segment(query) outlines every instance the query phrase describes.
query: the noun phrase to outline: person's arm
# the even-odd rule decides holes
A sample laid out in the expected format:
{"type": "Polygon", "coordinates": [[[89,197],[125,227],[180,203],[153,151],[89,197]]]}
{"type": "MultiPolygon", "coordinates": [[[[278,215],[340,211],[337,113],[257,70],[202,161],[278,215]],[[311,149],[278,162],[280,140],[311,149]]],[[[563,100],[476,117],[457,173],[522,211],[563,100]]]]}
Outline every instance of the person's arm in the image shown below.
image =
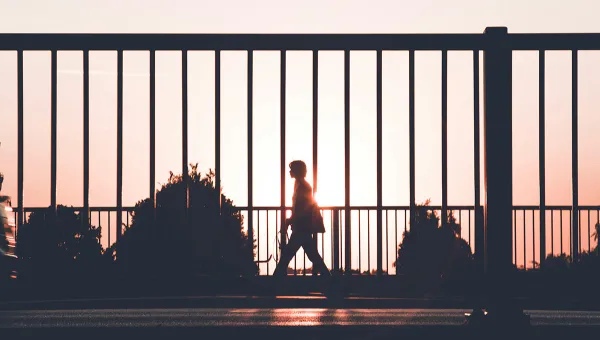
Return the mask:
{"type": "Polygon", "coordinates": [[[301,185],[296,184],[294,189],[293,200],[293,205],[291,210],[292,214],[291,214],[290,218],[286,219],[285,226],[282,226],[282,231],[287,231],[287,229],[290,225],[294,224],[296,217],[301,216],[304,208],[305,202],[305,188],[301,185]]]}
{"type": "MultiPolygon", "coordinates": [[[[281,233],[286,233],[288,228],[293,222],[294,216],[295,216],[296,196],[297,192],[297,188],[295,185],[293,197],[292,215],[288,218],[285,220],[285,224],[281,225],[280,230],[281,233]]],[[[282,212],[285,213],[286,213],[286,211],[282,212]]]]}
{"type": "Polygon", "coordinates": [[[308,186],[303,186],[298,188],[296,194],[296,198],[295,203],[292,210],[292,216],[290,219],[290,223],[294,224],[293,223],[296,218],[300,218],[307,215],[311,214],[312,202],[313,204],[312,195],[312,189],[308,186]]]}

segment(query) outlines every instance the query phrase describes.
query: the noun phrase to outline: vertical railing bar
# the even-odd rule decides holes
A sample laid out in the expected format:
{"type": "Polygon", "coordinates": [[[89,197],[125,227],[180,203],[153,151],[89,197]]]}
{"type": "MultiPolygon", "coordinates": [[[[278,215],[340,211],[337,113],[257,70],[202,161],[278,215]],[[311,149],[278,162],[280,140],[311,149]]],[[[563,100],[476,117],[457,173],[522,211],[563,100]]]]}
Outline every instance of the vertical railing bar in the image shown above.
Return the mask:
{"type": "Polygon", "coordinates": [[[339,233],[337,238],[338,240],[337,255],[338,257],[339,267],[342,272],[345,265],[345,261],[343,257],[344,238],[343,238],[345,230],[344,229],[344,217],[345,215],[342,210],[338,211],[339,223],[339,233]]]}
{"type": "MultiPolygon", "coordinates": [[[[123,203],[122,199],[123,185],[123,50],[117,50],[117,183],[116,196],[117,208],[116,239],[117,243],[120,240],[122,224],[123,224],[123,203]]],[[[109,248],[111,245],[109,242],[109,248]]]]}
{"type": "Polygon", "coordinates": [[[333,254],[334,264],[333,266],[337,272],[340,270],[340,238],[341,218],[342,214],[340,209],[336,209],[332,212],[333,218],[333,239],[332,237],[333,242],[333,246],[331,249],[333,254]]]}
{"type": "MultiPolygon", "coordinates": [[[[398,246],[398,225],[397,221],[398,215],[398,211],[399,210],[395,209],[395,229],[394,227],[395,233],[395,241],[394,245],[395,259],[395,263],[397,266],[398,254],[398,250],[397,252],[398,246]]],[[[396,270],[396,276],[397,274],[397,268],[396,270]]],[[[388,275],[390,274],[388,271],[388,275]]]]}
{"type": "Polygon", "coordinates": [[[560,233],[559,231],[560,237],[560,243],[561,255],[563,252],[563,216],[563,212],[561,208],[560,213],[560,233]]]}
{"type": "MultiPolygon", "coordinates": [[[[253,253],[254,236],[253,227],[254,210],[253,203],[253,50],[248,50],[247,53],[247,161],[247,181],[248,191],[247,195],[248,207],[248,243],[247,247],[250,252],[253,253]]],[[[260,243],[260,231],[257,229],[257,243],[260,243]]],[[[260,258],[260,252],[256,255],[260,258]]],[[[268,220],[268,209],[267,211],[267,222],[268,220]]],[[[267,248],[268,246],[268,235],[267,237],[267,248]]],[[[267,234],[268,232],[268,223],[267,225],[267,234]]],[[[258,212],[258,216],[260,216],[260,212],[258,212]]]]}
{"type": "Polygon", "coordinates": [[[51,206],[52,212],[55,216],[57,205],[57,50],[52,50],[51,53],[51,206]]]}
{"type": "Polygon", "coordinates": [[[184,183],[184,203],[186,223],[189,223],[190,195],[189,190],[190,185],[189,181],[188,160],[188,80],[187,82],[188,74],[188,51],[184,49],[181,51],[182,65],[182,136],[182,176],[184,183]]]}
{"type": "Polygon", "coordinates": [[[546,247],[545,241],[546,237],[546,213],[546,202],[545,198],[546,194],[545,175],[545,51],[540,49],[539,54],[539,178],[540,196],[539,200],[540,218],[540,267],[543,267],[545,259],[546,247]]]}
{"type": "Polygon", "coordinates": [[[551,220],[551,254],[554,255],[554,243],[553,220],[554,212],[555,211],[551,210],[551,216],[550,214],[551,220]]]}
{"type": "MultiPolygon", "coordinates": [[[[474,133],[474,216],[474,232],[475,246],[473,248],[478,255],[478,258],[483,259],[483,251],[477,248],[479,238],[477,232],[482,230],[481,225],[482,221],[478,218],[481,204],[481,194],[480,185],[481,181],[480,174],[480,81],[479,50],[473,50],[473,91],[474,99],[473,103],[474,133]]],[[[517,260],[515,254],[515,265],[517,260]]]]}
{"type": "Polygon", "coordinates": [[[312,67],[313,75],[312,83],[313,97],[313,120],[312,135],[313,157],[313,195],[317,193],[318,173],[318,92],[318,50],[313,50],[313,63],[312,67]]]}
{"type": "MultiPolygon", "coordinates": [[[[279,227],[278,229],[279,221],[279,210],[275,210],[275,234],[276,236],[275,237],[281,236],[280,229],[279,227]]],[[[277,263],[279,262],[280,258],[278,254],[279,253],[280,253],[281,248],[281,244],[278,248],[276,242],[276,248],[274,249],[275,255],[275,259],[277,263]]],[[[286,276],[287,274],[287,268],[286,270],[286,276]]]]}
{"type": "MultiPolygon", "coordinates": [[[[266,213],[266,254],[267,258],[268,258],[270,254],[269,249],[269,210],[267,210],[266,213]]],[[[266,265],[267,269],[267,275],[269,275],[269,265],[270,261],[268,261],[266,265]]],[[[260,230],[258,230],[257,233],[257,239],[261,238],[260,237],[260,230]]],[[[257,213],[258,216],[260,213],[260,209],[257,213]]],[[[258,254],[258,257],[260,257],[260,254],[258,254]]]]}
{"type": "Polygon", "coordinates": [[[461,220],[462,216],[462,210],[459,209],[458,212],[458,216],[459,232],[459,237],[462,238],[462,224],[461,220]]]}
{"type": "Polygon", "coordinates": [[[346,234],[346,253],[348,257],[346,262],[349,262],[351,253],[350,248],[351,234],[350,236],[351,226],[350,195],[350,137],[350,60],[350,50],[345,50],[344,54],[344,123],[345,131],[344,135],[345,139],[344,147],[345,153],[345,210],[345,218],[344,222],[346,234]]]}
{"type": "MultiPolygon", "coordinates": [[[[281,221],[281,227],[284,228],[287,213],[285,207],[285,192],[286,158],[286,51],[281,49],[280,54],[280,203],[282,212],[281,221]]],[[[281,237],[281,245],[285,247],[286,241],[285,236],[282,232],[281,237]]]]}
{"type": "Polygon", "coordinates": [[[335,230],[334,221],[334,215],[335,209],[330,211],[330,220],[331,230],[330,237],[331,253],[331,257],[332,269],[333,267],[335,258],[334,255],[334,228],[335,230]]]}
{"type": "Polygon", "coordinates": [[[516,208],[513,212],[513,217],[514,221],[513,226],[514,224],[514,233],[513,231],[514,239],[514,257],[515,265],[518,269],[518,265],[517,248],[518,248],[517,241],[517,211],[516,208]]]}
{"type": "Polygon", "coordinates": [[[367,240],[368,252],[367,256],[368,264],[367,270],[368,268],[368,275],[370,275],[371,271],[371,269],[370,264],[371,266],[370,259],[370,244],[371,246],[370,239],[370,210],[367,210],[367,240]]]}
{"type": "Polygon", "coordinates": [[[221,50],[215,50],[215,187],[216,201],[218,209],[217,216],[220,216],[221,212],[221,140],[221,50]]]}
{"type": "Polygon", "coordinates": [[[411,227],[414,225],[416,200],[415,191],[415,59],[415,51],[410,49],[409,54],[409,160],[410,202],[410,223],[411,227]]]}
{"type": "Polygon", "coordinates": [[[362,269],[361,262],[361,249],[362,245],[361,240],[361,210],[358,210],[358,234],[359,244],[358,248],[359,256],[359,262],[358,266],[359,270],[359,276],[361,273],[361,267],[362,269]]]}
{"type": "Polygon", "coordinates": [[[389,212],[390,211],[386,209],[385,211],[386,213],[386,229],[385,233],[386,237],[385,236],[386,243],[385,241],[386,247],[386,271],[388,276],[389,274],[389,227],[388,223],[389,215],[388,217],[389,212]]]}
{"type": "MultiPolygon", "coordinates": [[[[312,129],[312,144],[313,150],[312,154],[313,166],[313,198],[318,190],[317,186],[318,182],[318,50],[313,50],[312,53],[313,57],[312,68],[312,85],[313,95],[312,99],[313,109],[313,115],[312,120],[313,124],[312,129]]],[[[314,234],[313,236],[315,248],[319,249],[318,248],[318,234],[314,234]]],[[[314,270],[314,263],[313,268],[314,270]]]]}
{"type": "Polygon", "coordinates": [[[578,209],[577,211],[577,237],[578,235],[577,244],[578,245],[577,250],[580,254],[581,252],[581,213],[578,209]]]}
{"type": "Polygon", "coordinates": [[[523,248],[524,252],[523,256],[524,260],[524,270],[527,270],[527,264],[526,260],[527,256],[526,251],[527,250],[526,245],[526,211],[527,210],[523,209],[523,248]]]}
{"type": "Polygon", "coordinates": [[[470,247],[472,247],[471,238],[471,212],[469,209],[468,214],[468,242],[470,247]]]}
{"type": "MultiPolygon", "coordinates": [[[[321,233],[321,253],[323,258],[325,257],[324,250],[324,244],[325,242],[324,237],[324,233],[321,233]]],[[[326,215],[324,214],[324,210],[320,209],[322,210],[320,210],[322,215],[326,215]]]]}
{"type": "Polygon", "coordinates": [[[150,70],[149,79],[149,89],[150,93],[149,100],[149,118],[150,124],[149,139],[149,173],[149,196],[151,201],[153,212],[153,218],[156,219],[156,173],[155,169],[156,163],[156,154],[155,150],[156,142],[156,130],[155,99],[155,88],[156,90],[155,81],[155,50],[149,50],[149,66],[150,70]]]}
{"type": "MultiPolygon", "coordinates": [[[[111,239],[111,214],[110,210],[107,212],[108,216],[108,225],[107,230],[108,240],[108,244],[110,247],[111,239]]],[[[101,214],[100,210],[98,213],[101,214]]]]}
{"type": "Polygon", "coordinates": [[[532,247],[533,269],[537,268],[536,267],[535,261],[536,257],[536,253],[535,248],[536,250],[535,243],[536,240],[535,235],[535,211],[532,211],[532,247]]]}
{"type": "Polygon", "coordinates": [[[83,192],[83,205],[84,219],[81,221],[87,221],[89,216],[89,147],[89,93],[89,51],[84,49],[83,54],[83,120],[83,192]]]}
{"type": "MultiPolygon", "coordinates": [[[[344,270],[346,269],[346,265],[345,256],[346,252],[345,251],[345,242],[347,238],[345,237],[345,233],[340,233],[340,248],[339,246],[340,254],[340,259],[344,259],[344,270]]],[[[342,226],[346,226],[345,222],[346,218],[345,214],[340,216],[340,221],[344,223],[340,223],[340,228],[342,228],[342,226]]]]}
{"type": "Polygon", "coordinates": [[[578,50],[572,50],[572,137],[572,216],[572,246],[573,252],[572,257],[574,263],[577,263],[579,258],[579,232],[578,227],[579,223],[578,202],[578,50]]]}
{"type": "MultiPolygon", "coordinates": [[[[260,210],[258,210],[257,213],[257,251],[256,258],[260,259],[261,258],[260,249],[260,210]]],[[[268,210],[266,211],[267,227],[267,233],[268,231],[268,210]]],[[[253,246],[250,251],[253,253],[253,246]]],[[[268,239],[267,241],[267,246],[268,244],[268,239]]],[[[252,234],[248,234],[249,236],[252,234]]]]}
{"type": "Polygon", "coordinates": [[[587,210],[588,222],[588,252],[590,252],[590,254],[592,250],[591,247],[591,221],[590,217],[591,213],[591,210],[587,210]]]}
{"type": "Polygon", "coordinates": [[[441,94],[442,105],[441,112],[442,116],[441,120],[442,128],[442,152],[442,209],[441,214],[442,228],[448,222],[448,205],[447,200],[448,196],[447,177],[447,147],[448,143],[447,138],[447,58],[448,50],[442,50],[442,85],[441,94]]]}
{"type": "MultiPolygon", "coordinates": [[[[383,148],[382,133],[383,126],[382,107],[382,50],[377,50],[376,55],[376,59],[377,103],[377,275],[381,277],[383,268],[382,263],[383,259],[382,252],[383,241],[382,228],[382,194],[383,188],[382,161],[383,157],[382,152],[383,148]]],[[[387,210],[386,212],[386,231],[387,229],[387,210]]]]}
{"type": "Polygon", "coordinates": [[[25,217],[24,210],[24,105],[23,101],[24,94],[23,73],[23,50],[17,50],[17,81],[18,129],[18,195],[18,205],[19,211],[17,219],[17,240],[18,238],[18,230],[22,227],[25,217]]]}

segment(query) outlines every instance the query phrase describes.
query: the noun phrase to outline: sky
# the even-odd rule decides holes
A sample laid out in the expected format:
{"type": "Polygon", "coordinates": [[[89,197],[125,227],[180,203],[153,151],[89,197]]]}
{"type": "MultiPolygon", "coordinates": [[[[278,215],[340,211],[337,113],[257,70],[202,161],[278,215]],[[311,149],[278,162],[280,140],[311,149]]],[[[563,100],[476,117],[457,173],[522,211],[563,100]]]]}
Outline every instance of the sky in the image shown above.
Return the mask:
{"type": "MultiPolygon", "coordinates": [[[[0,33],[481,33],[488,26],[507,26],[510,33],[600,32],[597,16],[600,6],[596,1],[432,1],[210,1],[14,1],[0,0],[0,33]]],[[[116,200],[116,51],[90,52],[90,148],[90,206],[115,206],[116,200]]],[[[26,52],[24,57],[25,119],[25,206],[47,206],[50,200],[50,52],[26,52]]],[[[279,205],[279,51],[256,51],[254,57],[254,205],[261,206],[279,205]]],[[[408,205],[408,53],[383,51],[383,205],[408,205]]],[[[344,114],[343,51],[319,52],[319,184],[317,197],[321,205],[343,205],[344,196],[344,114]]],[[[376,205],[376,80],[374,51],[351,52],[351,205],[376,205]]],[[[450,205],[473,205],[473,97],[472,52],[448,52],[448,195],[450,205]]],[[[513,58],[513,86],[514,204],[539,204],[538,167],[538,52],[515,52],[513,58]]],[[[418,203],[430,198],[433,204],[441,204],[441,52],[416,52],[416,186],[418,203]]],[[[571,204],[571,53],[564,51],[546,53],[547,204],[571,204]]],[[[82,52],[58,52],[58,200],[61,204],[82,205],[82,52]]],[[[148,85],[148,52],[124,52],[124,205],[131,205],[148,196],[148,85]]],[[[247,205],[246,144],[246,51],[222,52],[222,181],[224,193],[240,205],[247,205]]],[[[179,52],[156,52],[157,184],[166,182],[170,171],[181,172],[181,56],[179,52]]],[[[596,176],[600,163],[595,146],[600,142],[598,109],[600,81],[600,52],[580,52],[579,57],[579,204],[600,205],[600,184],[596,176]]],[[[214,167],[214,53],[193,51],[189,53],[189,162],[198,162],[201,172],[214,167]]],[[[308,178],[312,179],[312,53],[303,51],[287,52],[287,160],[304,159],[309,167],[308,178]]],[[[0,50],[0,169],[6,176],[4,192],[16,198],[17,146],[16,52],[0,50]]],[[[286,179],[287,200],[290,205],[293,180],[286,179]]],[[[531,240],[537,224],[533,223],[526,237],[531,240]]]]}

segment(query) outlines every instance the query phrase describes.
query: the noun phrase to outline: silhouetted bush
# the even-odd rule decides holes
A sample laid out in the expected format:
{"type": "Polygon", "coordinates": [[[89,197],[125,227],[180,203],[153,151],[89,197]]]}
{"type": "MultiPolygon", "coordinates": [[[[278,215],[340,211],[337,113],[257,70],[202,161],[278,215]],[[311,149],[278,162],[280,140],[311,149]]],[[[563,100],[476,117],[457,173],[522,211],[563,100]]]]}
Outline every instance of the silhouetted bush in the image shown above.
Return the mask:
{"type": "Polygon", "coordinates": [[[58,205],[55,218],[51,209],[32,212],[27,221],[19,230],[18,235],[17,252],[19,259],[19,277],[58,281],[75,278],[94,278],[105,273],[112,262],[110,256],[106,255],[100,242],[101,238],[101,229],[86,223],[82,223],[80,216],[74,208],[58,205]]]}
{"type": "Polygon", "coordinates": [[[450,281],[464,277],[473,271],[474,261],[470,246],[466,241],[460,237],[460,225],[456,223],[454,216],[450,213],[445,224],[440,226],[440,219],[436,212],[428,209],[429,200],[423,205],[418,206],[416,210],[415,224],[410,226],[410,230],[406,231],[398,250],[398,259],[394,264],[399,274],[404,274],[425,285],[436,285],[442,281],[450,281]]]}
{"type": "Polygon", "coordinates": [[[217,202],[217,194],[214,183],[215,174],[211,171],[203,178],[197,169],[197,165],[192,165],[189,175],[189,215],[186,219],[185,200],[185,185],[182,175],[171,175],[167,183],[163,185],[156,195],[156,219],[154,219],[152,203],[149,198],[136,203],[131,226],[125,232],[114,248],[118,256],[118,261],[125,265],[127,274],[140,276],[159,275],[167,277],[197,275],[225,275],[229,276],[254,275],[258,274],[258,267],[254,261],[254,242],[251,250],[248,244],[248,237],[243,228],[243,216],[235,208],[231,200],[222,195],[222,213],[220,217],[217,202]]]}

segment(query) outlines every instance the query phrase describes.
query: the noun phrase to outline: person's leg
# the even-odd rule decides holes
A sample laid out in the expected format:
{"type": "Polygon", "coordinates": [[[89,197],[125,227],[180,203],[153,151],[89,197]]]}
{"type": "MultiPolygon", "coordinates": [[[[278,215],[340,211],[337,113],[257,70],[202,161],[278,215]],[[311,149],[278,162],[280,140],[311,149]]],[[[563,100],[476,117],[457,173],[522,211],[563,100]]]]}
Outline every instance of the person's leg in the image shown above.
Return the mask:
{"type": "Polygon", "coordinates": [[[281,257],[278,262],[275,270],[273,276],[287,276],[287,269],[290,262],[297,252],[302,244],[302,238],[297,233],[292,233],[292,234],[287,244],[283,248],[281,252],[281,257]]]}
{"type": "Polygon", "coordinates": [[[313,265],[313,273],[319,273],[325,276],[331,276],[331,274],[319,253],[315,242],[310,234],[303,239],[302,246],[307,256],[313,265]]]}

